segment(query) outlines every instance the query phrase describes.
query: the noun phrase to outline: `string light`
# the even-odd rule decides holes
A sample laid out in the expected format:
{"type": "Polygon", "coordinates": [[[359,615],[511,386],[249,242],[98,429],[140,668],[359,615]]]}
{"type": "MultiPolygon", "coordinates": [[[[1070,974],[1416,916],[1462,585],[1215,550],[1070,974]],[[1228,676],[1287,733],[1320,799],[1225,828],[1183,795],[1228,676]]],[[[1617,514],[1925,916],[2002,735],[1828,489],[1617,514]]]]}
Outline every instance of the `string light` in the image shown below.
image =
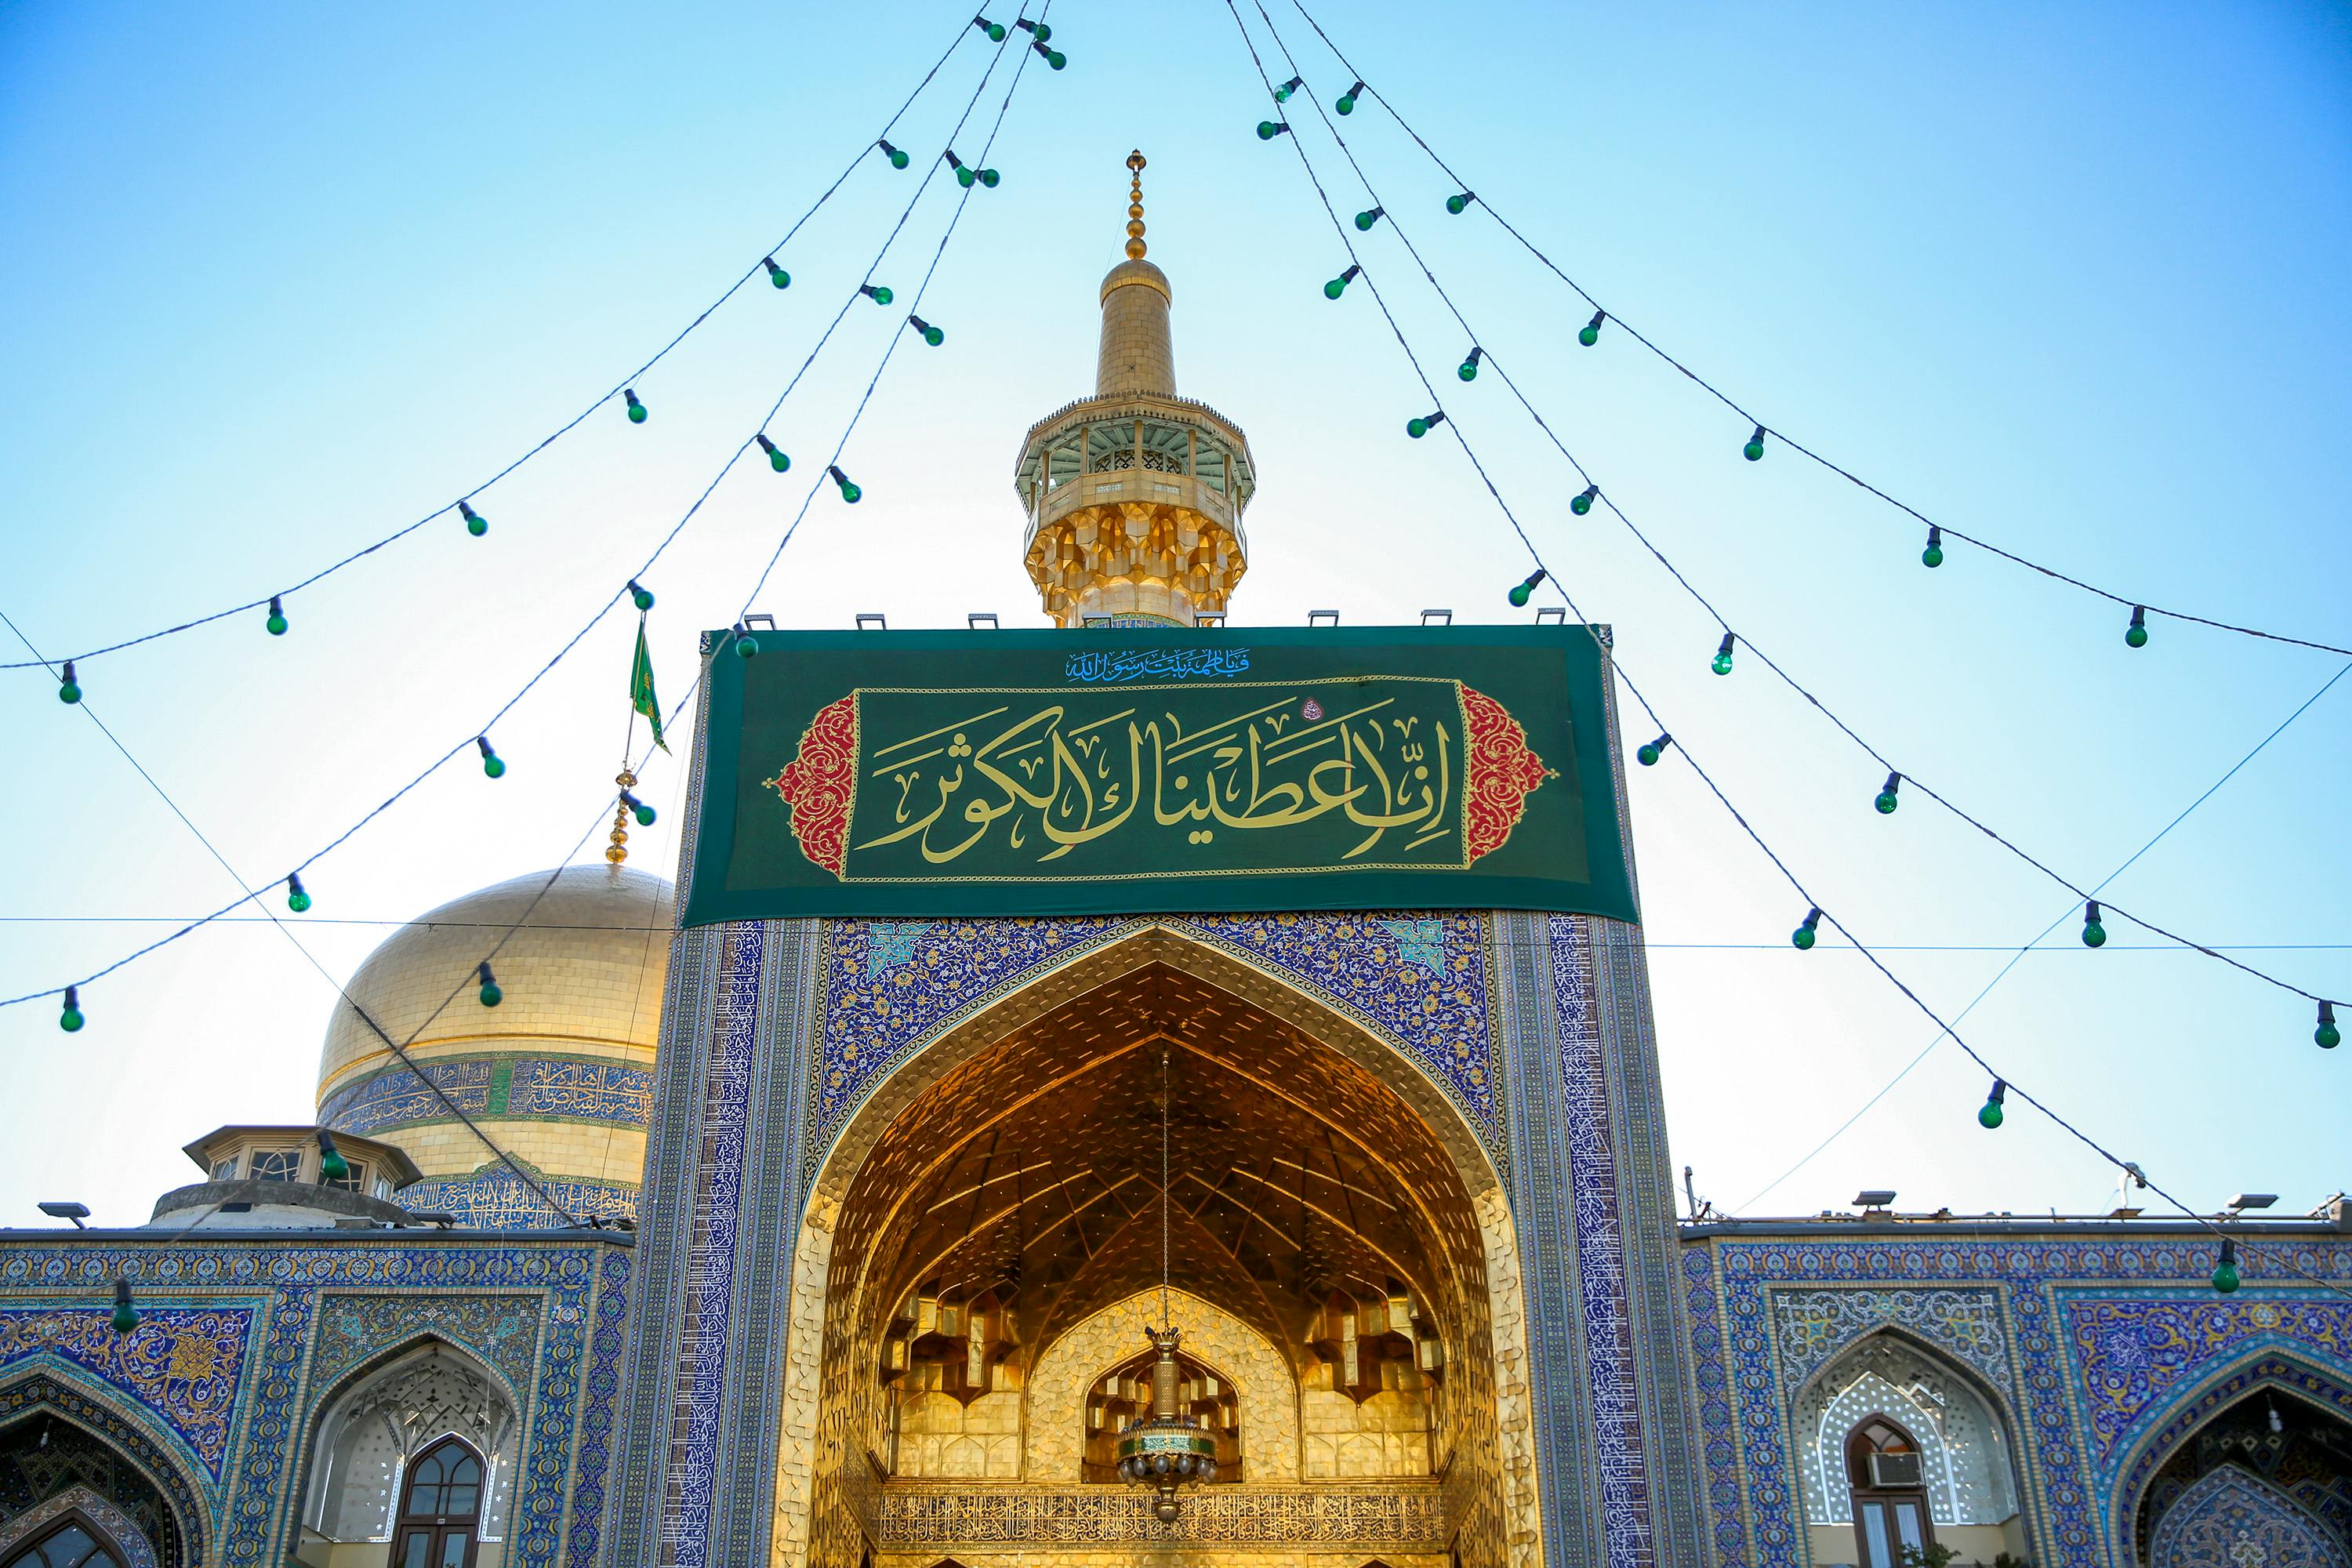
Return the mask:
{"type": "Polygon", "coordinates": [[[2095,948],[2102,946],[2106,940],[2106,933],[2101,919],[2101,907],[2097,901],[2092,900],[2085,903],[2084,922],[2080,938],[2085,946],[2095,948]]]}
{"type": "Polygon", "coordinates": [[[477,743],[482,761],[482,768],[486,776],[494,780],[503,776],[507,770],[507,764],[495,752],[486,736],[478,736],[477,743]]]}
{"type": "Polygon", "coordinates": [[[1354,219],[1355,226],[1360,231],[1369,232],[1384,214],[1384,208],[1379,205],[1358,213],[1354,219]]]}
{"type": "MultiPolygon", "coordinates": [[[[771,439],[762,433],[755,436],[755,441],[767,456],[772,470],[780,474],[788,471],[791,462],[789,456],[776,447],[771,439]]],[[[649,607],[649,604],[640,605],[640,609],[649,607]]]]}
{"type": "Polygon", "coordinates": [[[772,257],[763,258],[763,265],[770,277],[772,286],[778,289],[787,289],[791,282],[790,273],[779,266],[772,257]]]}
{"type": "Polygon", "coordinates": [[[1818,926],[1823,912],[1817,907],[1811,907],[1800,926],[1791,934],[1792,945],[1801,951],[1809,951],[1815,945],[1818,939],[1818,926]]]}
{"type": "Polygon", "coordinates": [[[630,579],[626,585],[635,607],[642,614],[650,610],[656,603],[655,595],[635,579],[630,579]]]}
{"type": "Polygon", "coordinates": [[[68,704],[76,704],[82,699],[82,689],[77,680],[74,660],[66,660],[63,665],[58,692],[59,701],[68,704]]]}
{"type": "Polygon", "coordinates": [[[1436,410],[1426,416],[1409,419],[1406,425],[1406,432],[1409,437],[1418,439],[1425,436],[1428,430],[1444,422],[1446,417],[1442,410],[1436,410]]]}
{"type": "Polygon", "coordinates": [[[110,1325],[117,1335],[128,1335],[137,1328],[142,1318],[133,1301],[131,1287],[127,1276],[117,1275],[113,1288],[114,1303],[110,1317],[110,1325]]]}
{"type": "Polygon", "coordinates": [[[312,900],[298,874],[289,874],[287,879],[288,897],[287,901],[289,907],[293,912],[299,913],[307,911],[312,905],[312,900]]]}
{"type": "Polygon", "coordinates": [[[837,465],[829,465],[828,473],[837,484],[843,500],[848,504],[856,504],[862,497],[862,489],[848,479],[837,465]]]}
{"type": "Polygon", "coordinates": [[[1942,548],[1942,533],[1940,528],[1930,524],[1926,546],[1922,552],[1921,559],[1923,565],[1930,569],[1937,568],[1944,563],[1945,553],[1942,548]]]}
{"type": "Polygon", "coordinates": [[[1042,40],[1033,42],[1032,48],[1045,59],[1050,68],[1057,72],[1062,70],[1067,63],[1065,53],[1048,48],[1042,40]]]}
{"type": "Polygon", "coordinates": [[[1457,378],[1465,383],[1474,381],[1476,375],[1479,363],[1483,357],[1483,348],[1474,345],[1457,369],[1457,378]]]}
{"type": "Polygon", "coordinates": [[[1324,285],[1323,291],[1327,299],[1336,300],[1340,299],[1349,283],[1361,274],[1360,265],[1351,264],[1342,273],[1324,285]]]}
{"type": "Polygon", "coordinates": [[[647,410],[632,389],[625,389],[624,394],[627,418],[632,424],[643,424],[647,416],[647,410]]]}
{"type": "Polygon", "coordinates": [[[1016,20],[1015,26],[1032,33],[1035,41],[1043,42],[1050,39],[1054,32],[1049,25],[1041,21],[1033,21],[1023,18],[1016,20]]]}
{"type": "Polygon", "coordinates": [[[478,964],[478,973],[480,983],[478,994],[480,1005],[487,1008],[495,1008],[503,1001],[503,991],[497,984],[489,963],[486,960],[478,964]]]}
{"type": "Polygon", "coordinates": [[[1898,773],[1890,772],[1881,791],[1874,800],[1875,809],[1882,815],[1891,815],[1897,809],[1898,804],[1897,793],[1902,775],[1898,773]]]}
{"type": "Polygon", "coordinates": [[[976,182],[988,188],[996,188],[1001,178],[997,171],[992,168],[972,169],[963,163],[953,151],[950,150],[943,153],[944,159],[955,172],[955,177],[959,184],[965,189],[971,189],[976,182]]]}
{"type": "Polygon", "coordinates": [[[2132,648],[2143,647],[2147,643],[2149,635],[2145,623],[2146,611],[2144,606],[2135,605],[2132,609],[2132,616],[2125,636],[2126,644],[2132,648]]]}
{"type": "Polygon", "coordinates": [[[1727,632],[1722,638],[1718,650],[1711,661],[1711,668],[1717,676],[1727,676],[1733,669],[1733,652],[1736,637],[1734,634],[1727,632]]]}
{"type": "Polygon", "coordinates": [[[1581,346],[1590,347],[1596,345],[1601,325],[1606,318],[1606,311],[1596,310],[1590,322],[1579,331],[1578,338],[1581,346]]]}
{"type": "Polygon", "coordinates": [[[1336,112],[1342,116],[1351,115],[1355,110],[1358,96],[1365,90],[1365,84],[1360,79],[1355,81],[1348,90],[1337,100],[1334,106],[1336,112]]]}
{"type": "Polygon", "coordinates": [[[2317,1004],[2317,1023],[2313,1037],[2315,1044],[2322,1049],[2335,1049],[2341,1042],[2342,1036],[2336,1020],[2334,1004],[2328,1001],[2322,1001],[2317,1004]]]}
{"type": "Polygon", "coordinates": [[[623,790],[619,796],[620,804],[631,811],[641,826],[651,826],[655,822],[657,815],[655,808],[644,803],[628,791],[623,790]]]}
{"type": "Polygon", "coordinates": [[[2003,1106],[2007,1087],[2004,1080],[1995,1077],[1985,1102],[1977,1114],[1977,1119],[1980,1126],[1988,1130],[1997,1129],[2002,1125],[2005,1116],[2003,1106]]]}
{"type": "Polygon", "coordinates": [[[1256,132],[1258,139],[1269,142],[1278,135],[1289,132],[1291,129],[1286,121],[1262,121],[1257,124],[1256,132]]]}
{"type": "Polygon", "coordinates": [[[1007,30],[1003,25],[991,22],[983,16],[976,16],[971,25],[985,33],[992,42],[1002,43],[1007,36],[1007,30]]]}
{"type": "Polygon", "coordinates": [[[350,1163],[341,1153],[335,1143],[332,1132],[324,1127],[316,1131],[316,1142],[320,1156],[320,1175],[326,1183],[336,1184],[348,1180],[351,1174],[350,1163]]]}
{"type": "Polygon", "coordinates": [[[265,624],[266,629],[270,636],[283,636],[288,631],[289,624],[283,611],[280,595],[273,595],[269,601],[269,613],[265,624]]]}
{"type": "Polygon", "coordinates": [[[886,139],[877,140],[877,145],[885,154],[894,169],[904,171],[909,166],[910,157],[906,152],[895,146],[886,139]]]}
{"type": "Polygon", "coordinates": [[[1523,607],[1528,603],[1534,589],[1545,580],[1547,574],[1544,569],[1539,568],[1510,590],[1507,595],[1508,602],[1515,607],[1523,607]]]}
{"type": "Polygon", "coordinates": [[[58,1026],[64,1032],[72,1033],[79,1031],[84,1026],[85,1017],[79,1005],[79,990],[77,985],[68,985],[65,988],[58,1026]]]}
{"type": "Polygon", "coordinates": [[[1448,197],[1445,203],[1446,211],[1453,216],[1461,216],[1476,198],[1474,192],[1464,191],[1448,197]]]}
{"type": "Polygon", "coordinates": [[[924,321],[919,315],[910,313],[908,319],[908,323],[914,327],[929,346],[937,347],[943,343],[944,336],[943,331],[924,321]]]}
{"type": "Polygon", "coordinates": [[[1580,516],[1589,514],[1599,493],[1597,484],[1589,484],[1587,488],[1570,501],[1571,512],[1580,516]]]}
{"type": "Polygon", "coordinates": [[[1671,746],[1673,739],[1669,732],[1662,732],[1654,740],[1641,746],[1636,752],[1637,762],[1643,766],[1653,766],[1656,764],[1667,748],[1671,746]]]}
{"type": "Polygon", "coordinates": [[[2221,1241],[2219,1262],[2211,1276],[2211,1283],[2215,1292],[2225,1295],[2232,1293],[2240,1288],[2241,1280],[2234,1239],[2224,1236],[2221,1241]]]}
{"type": "Polygon", "coordinates": [[[877,305],[886,307],[892,303],[894,297],[892,290],[887,286],[865,284],[860,286],[860,292],[869,298],[877,305]]]}
{"type": "Polygon", "coordinates": [[[1743,448],[1743,454],[1747,460],[1753,462],[1760,459],[1764,452],[1765,428],[1758,423],[1749,439],[1743,448]]]}
{"type": "Polygon", "coordinates": [[[1273,98],[1278,103],[1286,103],[1290,98],[1303,85],[1303,79],[1295,75],[1274,91],[1273,98]]]}
{"type": "Polygon", "coordinates": [[[459,500],[458,509],[467,531],[471,536],[478,538],[487,533],[488,521],[483,517],[465,500],[459,500]]]}

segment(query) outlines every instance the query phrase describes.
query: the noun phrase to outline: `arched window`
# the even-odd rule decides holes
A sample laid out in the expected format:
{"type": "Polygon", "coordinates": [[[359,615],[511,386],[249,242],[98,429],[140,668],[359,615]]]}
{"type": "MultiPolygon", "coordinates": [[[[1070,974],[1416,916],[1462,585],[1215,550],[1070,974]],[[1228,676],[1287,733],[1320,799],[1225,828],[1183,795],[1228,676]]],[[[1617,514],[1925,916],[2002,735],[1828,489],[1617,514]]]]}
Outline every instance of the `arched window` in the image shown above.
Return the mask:
{"type": "Polygon", "coordinates": [[[468,1445],[452,1436],[431,1447],[412,1466],[404,1484],[393,1558],[394,1568],[473,1568],[482,1497],[483,1462],[468,1445]]]}
{"type": "Polygon", "coordinates": [[[119,1558],[78,1519],[68,1518],[65,1522],[8,1561],[6,1568],[121,1568],[119,1558]]]}
{"type": "Polygon", "coordinates": [[[1860,1568],[1899,1568],[1905,1551],[1922,1552],[1934,1542],[1920,1447],[1906,1430],[1882,1415],[1872,1415],[1856,1426],[1846,1438],[1845,1452],[1860,1568]]]}

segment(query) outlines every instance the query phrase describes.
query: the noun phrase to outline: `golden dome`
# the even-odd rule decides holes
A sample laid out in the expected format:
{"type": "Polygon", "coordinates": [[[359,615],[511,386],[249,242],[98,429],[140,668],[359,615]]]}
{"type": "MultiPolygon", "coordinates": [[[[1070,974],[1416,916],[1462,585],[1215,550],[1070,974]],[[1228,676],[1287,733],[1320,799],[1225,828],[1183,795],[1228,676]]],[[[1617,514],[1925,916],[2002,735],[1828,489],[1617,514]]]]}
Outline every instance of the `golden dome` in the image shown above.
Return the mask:
{"type": "MultiPolygon", "coordinates": [[[[608,1214],[631,1212],[640,1174],[674,913],[674,890],[667,879],[623,866],[594,864],[532,873],[455,899],[403,927],[371,953],[352,979],[347,992],[499,1145],[559,1186],[586,1186],[562,1202],[608,1214]],[[495,1009],[481,1005],[476,966],[497,946],[491,967],[504,998],[495,1009]]],[[[520,1185],[351,1006],[339,1005],[325,1035],[318,1089],[320,1123],[397,1145],[425,1173],[426,1205],[469,1209],[466,1183],[487,1178],[508,1193],[520,1185]]],[[[475,1223],[499,1223],[504,1196],[478,1213],[475,1223]]]]}

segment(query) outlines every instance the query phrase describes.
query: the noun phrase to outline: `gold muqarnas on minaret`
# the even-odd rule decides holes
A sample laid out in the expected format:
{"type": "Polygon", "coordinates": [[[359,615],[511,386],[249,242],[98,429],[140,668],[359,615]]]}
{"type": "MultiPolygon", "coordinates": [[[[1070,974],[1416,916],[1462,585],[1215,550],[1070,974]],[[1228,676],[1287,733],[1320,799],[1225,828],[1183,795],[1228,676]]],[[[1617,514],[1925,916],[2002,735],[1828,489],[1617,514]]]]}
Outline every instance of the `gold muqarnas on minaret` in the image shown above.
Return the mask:
{"type": "Polygon", "coordinates": [[[1097,392],[1039,422],[1024,438],[1014,483],[1029,517],[1025,563],[1048,614],[1066,628],[1094,623],[1192,626],[1202,613],[1222,614],[1247,563],[1242,516],[1255,486],[1254,466],[1244,434],[1207,405],[1176,395],[1170,319],[1172,294],[1168,278],[1146,258],[1140,176],[1147,162],[1139,150],[1125,161],[1130,176],[1125,260],[1108,272],[1100,287],[1101,326],[1097,392]]]}

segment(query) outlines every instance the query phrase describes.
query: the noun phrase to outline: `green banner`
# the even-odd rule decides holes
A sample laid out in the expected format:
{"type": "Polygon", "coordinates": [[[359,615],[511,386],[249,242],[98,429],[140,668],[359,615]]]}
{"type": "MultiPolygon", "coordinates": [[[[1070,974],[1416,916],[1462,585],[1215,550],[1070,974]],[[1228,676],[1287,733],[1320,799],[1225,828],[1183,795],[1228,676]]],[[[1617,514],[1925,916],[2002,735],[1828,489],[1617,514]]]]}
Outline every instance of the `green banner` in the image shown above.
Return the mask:
{"type": "Polygon", "coordinates": [[[1600,647],[1582,626],[758,634],[757,657],[740,658],[726,634],[709,634],[702,787],[686,923],[801,916],[989,916],[1453,908],[1546,909],[1636,919],[1617,822],[1600,647]]]}

